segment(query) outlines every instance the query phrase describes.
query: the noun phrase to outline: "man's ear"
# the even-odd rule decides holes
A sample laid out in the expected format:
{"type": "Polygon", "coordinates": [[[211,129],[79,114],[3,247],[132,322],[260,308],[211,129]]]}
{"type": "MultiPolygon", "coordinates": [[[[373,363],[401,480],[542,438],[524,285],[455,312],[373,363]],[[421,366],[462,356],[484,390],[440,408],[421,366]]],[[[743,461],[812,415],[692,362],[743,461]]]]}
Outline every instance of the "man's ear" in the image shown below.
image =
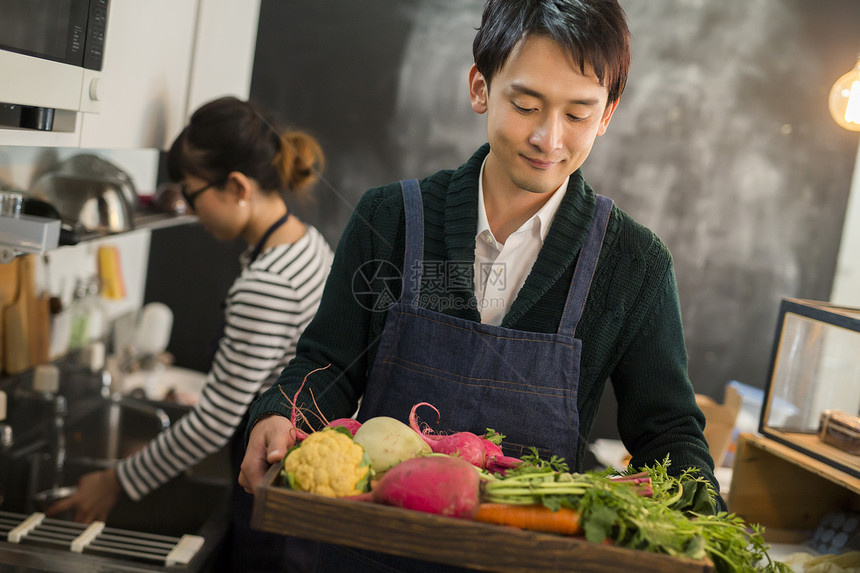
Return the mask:
{"type": "Polygon", "coordinates": [[[486,112],[488,108],[487,104],[489,87],[483,75],[477,69],[476,65],[473,64],[469,71],[469,85],[470,99],[473,110],[481,115],[486,112]]]}
{"type": "Polygon", "coordinates": [[[616,99],[612,104],[608,104],[605,109],[601,118],[599,128],[597,134],[598,136],[603,135],[606,131],[616,108],[620,100],[621,99],[616,99]]]}

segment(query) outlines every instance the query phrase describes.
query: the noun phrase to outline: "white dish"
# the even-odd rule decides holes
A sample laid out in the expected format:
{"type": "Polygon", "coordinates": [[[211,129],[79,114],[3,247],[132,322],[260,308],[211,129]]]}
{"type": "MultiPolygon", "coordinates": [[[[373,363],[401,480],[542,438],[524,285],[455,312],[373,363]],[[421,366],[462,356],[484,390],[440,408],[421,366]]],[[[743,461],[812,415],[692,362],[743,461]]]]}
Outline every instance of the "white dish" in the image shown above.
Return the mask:
{"type": "Polygon", "coordinates": [[[172,390],[177,403],[192,406],[198,402],[207,376],[201,372],[181,367],[172,366],[152,370],[145,370],[128,374],[123,377],[121,388],[122,394],[129,394],[138,389],[143,389],[147,399],[159,401],[164,401],[172,390]]]}

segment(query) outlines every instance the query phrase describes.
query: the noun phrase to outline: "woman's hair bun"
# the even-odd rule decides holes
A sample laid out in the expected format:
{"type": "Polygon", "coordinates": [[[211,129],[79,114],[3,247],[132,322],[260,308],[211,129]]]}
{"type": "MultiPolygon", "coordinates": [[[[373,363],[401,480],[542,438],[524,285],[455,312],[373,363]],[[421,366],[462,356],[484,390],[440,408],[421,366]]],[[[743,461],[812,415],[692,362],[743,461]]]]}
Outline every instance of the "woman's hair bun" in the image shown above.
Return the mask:
{"type": "Polygon", "coordinates": [[[324,166],[324,156],[320,145],[315,138],[306,133],[299,131],[290,131],[281,135],[281,153],[277,156],[276,161],[279,165],[285,187],[290,190],[299,190],[318,181],[320,173],[324,166]]]}

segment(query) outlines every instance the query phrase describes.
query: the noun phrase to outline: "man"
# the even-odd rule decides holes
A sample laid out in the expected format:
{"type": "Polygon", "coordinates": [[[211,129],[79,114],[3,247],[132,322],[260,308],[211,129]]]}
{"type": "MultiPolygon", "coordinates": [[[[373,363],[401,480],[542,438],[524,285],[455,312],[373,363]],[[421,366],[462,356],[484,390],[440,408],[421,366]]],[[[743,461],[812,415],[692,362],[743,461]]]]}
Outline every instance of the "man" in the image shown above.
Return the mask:
{"type": "Polygon", "coordinates": [[[488,142],[458,169],[434,173],[415,186],[393,184],[369,190],[360,201],[340,241],[318,313],[298,343],[297,355],[274,387],[251,406],[253,422],[239,483],[249,491],[295,441],[281,389],[291,398],[307,373],[331,365],[309,376],[298,404],[313,405],[307,387],[327,419],[352,415],[360,397],[359,421],[381,414],[405,420],[413,404],[428,401],[441,410],[440,430],[482,433],[490,426],[507,436],[503,444],[508,455],[519,455],[528,447],[566,458],[573,469],[581,469],[585,446],[607,378],[611,380],[617,398],[619,431],[636,468],[670,457],[672,474],[695,465],[717,486],[702,429],[705,423],[689,379],[677,290],[670,253],[655,235],[591,190],[580,171],[597,137],[606,132],[624,87],[629,65],[629,31],[618,0],[488,0],[473,46],[475,62],[469,72],[470,101],[475,112],[487,115],[488,142]]]}

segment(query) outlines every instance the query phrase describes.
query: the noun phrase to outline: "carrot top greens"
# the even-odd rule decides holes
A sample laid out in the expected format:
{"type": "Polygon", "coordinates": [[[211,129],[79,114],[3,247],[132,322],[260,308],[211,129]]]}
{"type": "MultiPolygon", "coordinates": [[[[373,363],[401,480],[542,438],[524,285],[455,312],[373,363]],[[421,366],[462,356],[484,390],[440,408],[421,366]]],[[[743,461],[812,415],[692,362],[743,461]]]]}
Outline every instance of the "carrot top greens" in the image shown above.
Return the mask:
{"type": "Polygon", "coordinates": [[[724,512],[715,513],[715,492],[710,483],[693,468],[683,470],[677,477],[669,474],[670,461],[668,457],[661,463],[620,474],[611,469],[603,472],[570,473],[564,459],[541,460],[534,451],[523,458],[524,463],[502,475],[490,476],[484,484],[483,499],[488,502],[523,504],[540,503],[552,509],[567,507],[580,512],[580,520],[587,540],[597,543],[610,539],[618,546],[694,559],[711,558],[717,572],[747,572],[790,573],[791,569],[783,563],[772,561],[767,552],[768,546],[762,536],[763,528],[757,524],[750,525],[737,515],[724,512]]]}

